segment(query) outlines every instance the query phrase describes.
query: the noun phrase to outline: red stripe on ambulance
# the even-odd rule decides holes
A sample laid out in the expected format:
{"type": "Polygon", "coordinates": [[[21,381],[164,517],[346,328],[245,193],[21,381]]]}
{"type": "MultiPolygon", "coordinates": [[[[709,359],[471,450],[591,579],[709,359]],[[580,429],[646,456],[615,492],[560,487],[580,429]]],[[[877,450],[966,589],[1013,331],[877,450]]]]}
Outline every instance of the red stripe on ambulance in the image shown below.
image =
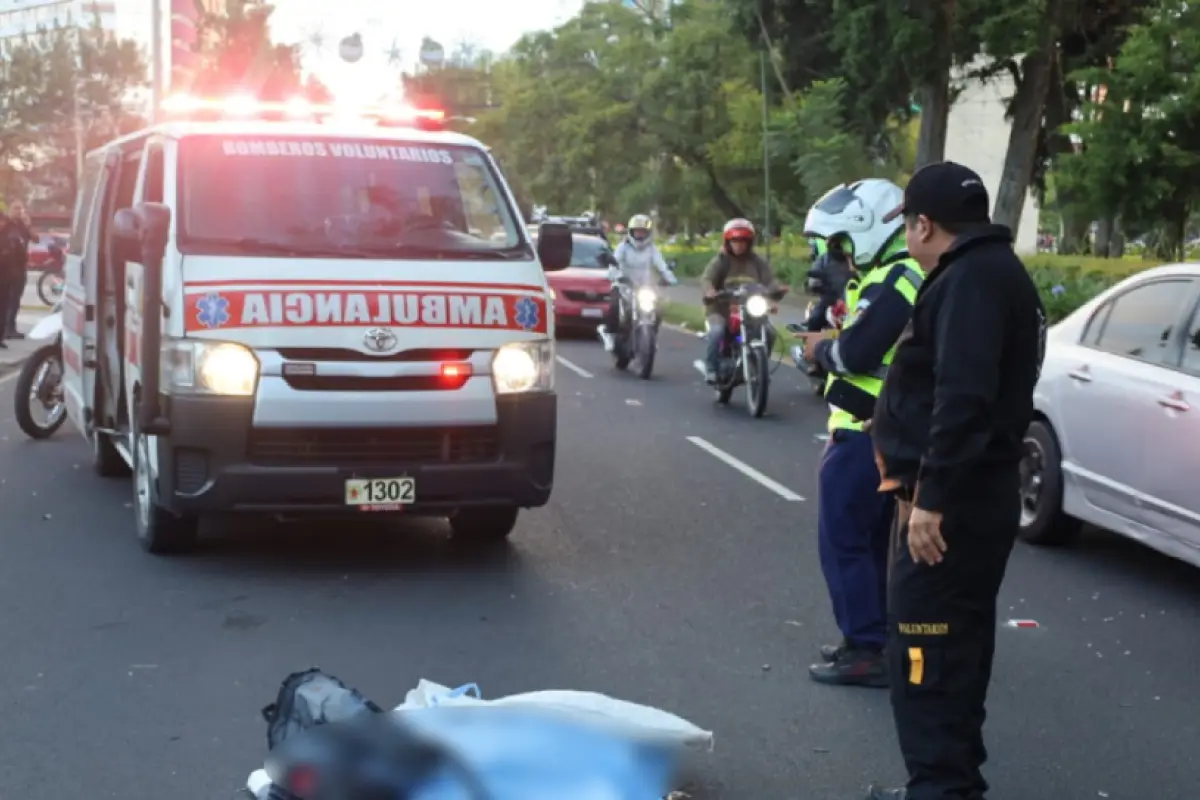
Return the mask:
{"type": "Polygon", "coordinates": [[[370,325],[400,327],[517,330],[540,333],[547,332],[547,308],[544,296],[476,293],[313,290],[271,291],[196,291],[189,286],[185,322],[186,331],[265,327],[337,327],[370,325]]]}

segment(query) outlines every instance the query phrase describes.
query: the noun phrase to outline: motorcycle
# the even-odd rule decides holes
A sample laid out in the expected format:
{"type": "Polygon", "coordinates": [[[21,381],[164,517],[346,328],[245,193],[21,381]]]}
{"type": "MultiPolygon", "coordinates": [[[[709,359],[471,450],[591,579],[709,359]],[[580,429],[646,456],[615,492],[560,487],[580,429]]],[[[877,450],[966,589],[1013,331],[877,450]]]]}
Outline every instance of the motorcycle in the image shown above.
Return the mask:
{"type": "Polygon", "coordinates": [[[37,283],[37,292],[39,297],[45,305],[54,306],[61,298],[65,283],[64,271],[65,257],[62,248],[55,244],[51,244],[48,248],[50,255],[50,261],[39,277],[37,283]]]}
{"type": "Polygon", "coordinates": [[[26,359],[17,380],[14,393],[16,421],[23,432],[33,439],[45,439],[54,434],[63,424],[67,417],[63,388],[62,337],[62,324],[61,301],[58,301],[50,315],[39,322],[27,335],[28,339],[45,342],[26,359]],[[34,410],[46,413],[44,420],[38,420],[34,410]]]}
{"type": "MultiPolygon", "coordinates": [[[[791,357],[796,366],[809,380],[813,394],[819,397],[823,396],[828,373],[820,364],[807,361],[804,356],[804,349],[802,345],[794,345],[791,350],[791,357]]],[[[795,323],[789,323],[786,327],[790,333],[798,335],[810,332],[806,327],[795,323]]],[[[805,319],[811,319],[816,304],[810,302],[805,310],[805,319]]],[[[827,327],[836,327],[831,319],[832,311],[827,311],[827,327]]]]}
{"type": "MultiPolygon", "coordinates": [[[[718,367],[714,385],[719,403],[727,405],[735,388],[743,383],[747,386],[746,397],[747,410],[754,417],[759,419],[765,413],[769,392],[771,355],[777,335],[769,319],[773,303],[781,299],[787,290],[770,291],[759,285],[745,285],[732,290],[720,290],[712,300],[717,301],[728,300],[732,303],[725,335],[720,344],[718,367]]],[[[706,375],[707,369],[704,360],[698,360],[693,364],[700,373],[706,375]]]]}
{"type": "Polygon", "coordinates": [[[601,326],[597,331],[600,338],[607,348],[609,344],[608,337],[612,337],[611,352],[616,369],[623,370],[636,361],[639,377],[647,380],[651,377],[657,350],[657,335],[661,322],[659,293],[652,287],[647,285],[636,287],[624,276],[618,276],[612,285],[619,293],[618,315],[619,320],[617,333],[610,333],[601,326]]]}

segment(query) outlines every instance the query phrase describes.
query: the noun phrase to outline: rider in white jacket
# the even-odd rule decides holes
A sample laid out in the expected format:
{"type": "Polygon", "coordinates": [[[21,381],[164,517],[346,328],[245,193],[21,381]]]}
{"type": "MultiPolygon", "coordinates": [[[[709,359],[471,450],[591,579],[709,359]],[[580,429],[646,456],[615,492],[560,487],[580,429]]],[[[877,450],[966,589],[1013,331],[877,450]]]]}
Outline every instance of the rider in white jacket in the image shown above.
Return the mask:
{"type": "Polygon", "coordinates": [[[650,216],[639,214],[629,220],[625,237],[614,251],[615,266],[610,267],[609,277],[614,283],[608,313],[604,324],[599,328],[606,350],[612,351],[615,340],[613,335],[620,329],[620,300],[621,292],[617,282],[623,277],[632,289],[647,285],[656,285],[660,280],[668,285],[674,285],[678,282],[653,240],[652,223],[650,216]]]}

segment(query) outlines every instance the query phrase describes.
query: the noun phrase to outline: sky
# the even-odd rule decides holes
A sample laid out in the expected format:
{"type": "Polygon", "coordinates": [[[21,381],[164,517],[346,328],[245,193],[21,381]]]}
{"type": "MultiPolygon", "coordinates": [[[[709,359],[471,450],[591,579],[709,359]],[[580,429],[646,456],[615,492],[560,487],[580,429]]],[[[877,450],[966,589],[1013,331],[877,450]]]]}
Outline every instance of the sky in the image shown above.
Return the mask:
{"type": "Polygon", "coordinates": [[[417,62],[422,37],[429,36],[451,52],[459,41],[467,41],[481,48],[503,53],[526,32],[555,27],[577,13],[583,0],[276,0],[272,22],[273,38],[281,42],[302,44],[305,71],[312,71],[338,95],[346,99],[378,94],[380,85],[394,85],[401,69],[411,69],[417,62]],[[338,42],[355,31],[362,35],[365,53],[360,63],[345,64],[338,55],[338,42]],[[309,41],[316,32],[323,34],[324,44],[318,49],[309,41]],[[400,64],[389,65],[389,54],[395,47],[400,53],[400,64]]]}

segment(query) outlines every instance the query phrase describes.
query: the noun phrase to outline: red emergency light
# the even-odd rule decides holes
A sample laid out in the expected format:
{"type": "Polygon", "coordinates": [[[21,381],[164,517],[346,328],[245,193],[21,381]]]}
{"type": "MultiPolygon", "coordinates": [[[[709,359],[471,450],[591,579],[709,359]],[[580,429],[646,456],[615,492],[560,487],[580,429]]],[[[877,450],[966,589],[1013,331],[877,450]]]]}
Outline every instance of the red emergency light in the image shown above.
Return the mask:
{"type": "Polygon", "coordinates": [[[235,94],[222,98],[207,98],[188,95],[176,95],[165,99],[160,107],[165,117],[172,120],[261,120],[322,122],[339,120],[393,127],[408,127],[429,131],[444,130],[446,114],[444,110],[419,108],[403,105],[373,105],[359,106],[313,103],[302,97],[295,97],[283,102],[261,100],[249,94],[235,94]]]}

